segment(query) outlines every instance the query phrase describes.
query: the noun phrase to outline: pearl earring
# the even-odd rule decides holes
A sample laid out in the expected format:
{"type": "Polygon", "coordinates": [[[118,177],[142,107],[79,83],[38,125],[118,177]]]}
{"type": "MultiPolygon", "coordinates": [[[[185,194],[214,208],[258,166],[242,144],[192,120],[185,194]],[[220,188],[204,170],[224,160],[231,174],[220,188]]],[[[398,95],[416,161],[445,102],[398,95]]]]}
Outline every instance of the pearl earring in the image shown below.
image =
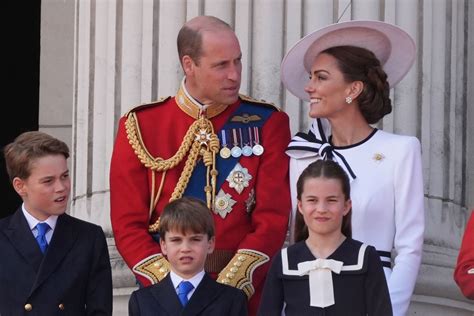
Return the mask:
{"type": "Polygon", "coordinates": [[[352,103],[352,98],[349,96],[345,98],[345,102],[348,104],[352,103]]]}

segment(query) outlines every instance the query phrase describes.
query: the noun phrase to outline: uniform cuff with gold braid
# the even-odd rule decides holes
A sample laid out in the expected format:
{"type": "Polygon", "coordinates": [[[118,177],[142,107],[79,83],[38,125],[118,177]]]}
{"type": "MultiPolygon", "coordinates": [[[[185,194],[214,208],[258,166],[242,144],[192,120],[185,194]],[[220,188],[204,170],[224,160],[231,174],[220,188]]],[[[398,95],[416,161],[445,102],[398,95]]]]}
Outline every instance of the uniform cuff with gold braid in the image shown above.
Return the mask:
{"type": "Polygon", "coordinates": [[[170,265],[164,256],[160,253],[161,254],[154,254],[142,260],[133,267],[133,271],[138,274],[148,279],[153,284],[160,282],[168,273],[170,269],[170,265]]]}
{"type": "Polygon", "coordinates": [[[255,290],[252,283],[252,276],[255,269],[269,260],[269,257],[265,254],[254,250],[246,249],[239,249],[232,259],[222,271],[218,274],[217,282],[233,286],[244,291],[248,298],[249,299],[254,294],[255,290]]]}

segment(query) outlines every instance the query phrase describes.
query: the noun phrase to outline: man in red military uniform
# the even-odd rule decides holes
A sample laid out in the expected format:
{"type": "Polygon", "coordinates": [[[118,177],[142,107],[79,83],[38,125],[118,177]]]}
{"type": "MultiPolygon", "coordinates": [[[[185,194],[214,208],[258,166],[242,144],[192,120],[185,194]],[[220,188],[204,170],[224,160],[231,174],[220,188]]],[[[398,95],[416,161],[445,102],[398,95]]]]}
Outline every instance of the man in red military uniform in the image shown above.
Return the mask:
{"type": "Polygon", "coordinates": [[[474,301],[474,208],[471,212],[470,218],[467,225],[464,233],[463,238],[456,265],[454,275],[454,279],[457,284],[461,290],[464,296],[474,301]]]}
{"type": "Polygon", "coordinates": [[[176,95],[157,102],[136,107],[121,118],[112,156],[110,176],[111,208],[111,220],[118,250],[141,284],[145,286],[158,282],[168,273],[168,263],[161,253],[157,234],[160,212],[169,201],[187,195],[200,198],[205,201],[213,214],[216,226],[216,245],[214,253],[207,258],[206,270],[220,282],[235,286],[243,290],[249,298],[249,315],[256,313],[270,259],[282,246],[286,236],[290,207],[288,176],[288,159],[284,152],[290,139],[289,120],[287,114],[270,105],[239,94],[241,78],[241,52],[238,40],[230,26],[215,17],[199,16],[187,22],[178,34],[178,52],[185,76],[176,95]]]}

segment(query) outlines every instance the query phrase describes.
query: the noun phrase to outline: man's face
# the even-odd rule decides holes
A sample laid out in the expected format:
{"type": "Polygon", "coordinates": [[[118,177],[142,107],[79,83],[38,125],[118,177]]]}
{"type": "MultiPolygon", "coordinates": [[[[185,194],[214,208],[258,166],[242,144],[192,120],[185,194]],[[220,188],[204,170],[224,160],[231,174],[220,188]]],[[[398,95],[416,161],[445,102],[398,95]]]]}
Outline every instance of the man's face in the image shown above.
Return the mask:
{"type": "Polygon", "coordinates": [[[207,255],[213,252],[215,243],[214,236],[209,240],[207,234],[188,232],[184,234],[179,231],[172,229],[166,233],[164,238],[160,239],[160,243],[163,254],[167,256],[167,258],[171,265],[174,272],[185,279],[189,279],[204,269],[205,262],[207,255]]]}
{"type": "Polygon", "coordinates": [[[238,40],[234,33],[230,30],[220,30],[216,31],[205,31],[202,35],[202,54],[197,62],[192,60],[187,56],[183,57],[183,65],[186,75],[186,88],[193,98],[206,105],[232,104],[237,101],[240,87],[242,66],[241,61],[242,54],[238,40]]]}

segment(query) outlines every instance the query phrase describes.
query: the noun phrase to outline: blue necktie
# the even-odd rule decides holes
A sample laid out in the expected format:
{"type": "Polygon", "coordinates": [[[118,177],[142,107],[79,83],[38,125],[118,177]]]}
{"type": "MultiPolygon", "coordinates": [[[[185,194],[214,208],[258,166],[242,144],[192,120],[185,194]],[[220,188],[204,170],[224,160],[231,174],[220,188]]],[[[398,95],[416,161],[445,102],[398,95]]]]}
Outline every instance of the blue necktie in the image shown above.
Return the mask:
{"type": "Polygon", "coordinates": [[[36,237],[36,239],[40,248],[40,249],[44,255],[48,246],[48,243],[46,239],[46,234],[50,227],[47,223],[38,223],[36,226],[38,233],[38,234],[36,237]]]}
{"type": "Polygon", "coordinates": [[[194,287],[191,282],[187,281],[182,281],[178,286],[178,296],[180,301],[183,306],[184,307],[188,302],[188,298],[187,296],[188,294],[194,287]]]}

